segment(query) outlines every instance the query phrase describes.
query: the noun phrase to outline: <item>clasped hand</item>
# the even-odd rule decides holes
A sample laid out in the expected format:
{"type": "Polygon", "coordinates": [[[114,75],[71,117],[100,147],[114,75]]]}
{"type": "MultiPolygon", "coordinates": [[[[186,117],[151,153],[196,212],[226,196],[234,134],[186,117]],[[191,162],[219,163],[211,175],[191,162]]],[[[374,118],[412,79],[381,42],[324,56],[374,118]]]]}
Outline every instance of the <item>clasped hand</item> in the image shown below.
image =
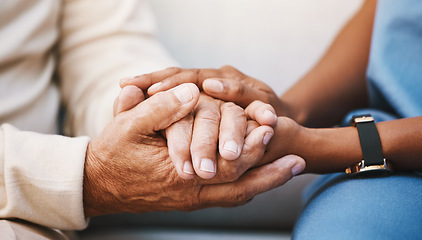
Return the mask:
{"type": "Polygon", "coordinates": [[[264,154],[266,144],[274,133],[270,125],[274,125],[276,121],[273,108],[269,105],[259,102],[252,103],[245,110],[231,103],[225,103],[200,93],[198,88],[193,84],[181,84],[175,88],[154,94],[145,100],[143,91],[135,86],[125,86],[115,104],[115,116],[99,137],[90,142],[87,152],[84,181],[84,203],[86,216],[92,216],[120,212],[136,212],[178,210],[191,210],[215,206],[233,206],[245,203],[254,196],[283,184],[292,177],[291,167],[297,163],[280,159],[265,165],[251,169],[258,163],[264,154]],[[217,142],[219,143],[217,155],[217,142]]]}

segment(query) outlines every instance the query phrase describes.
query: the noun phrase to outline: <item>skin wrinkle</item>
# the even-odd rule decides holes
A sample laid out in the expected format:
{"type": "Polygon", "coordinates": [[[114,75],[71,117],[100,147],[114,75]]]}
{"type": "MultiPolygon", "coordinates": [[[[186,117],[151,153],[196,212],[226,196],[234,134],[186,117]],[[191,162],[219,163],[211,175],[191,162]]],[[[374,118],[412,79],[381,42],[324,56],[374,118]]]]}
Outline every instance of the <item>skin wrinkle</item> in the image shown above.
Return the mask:
{"type": "MultiPolygon", "coordinates": [[[[229,161],[218,156],[216,168],[218,169],[216,176],[210,179],[202,179],[197,176],[190,180],[183,180],[176,178],[183,183],[178,182],[172,187],[167,188],[167,197],[159,197],[160,201],[165,201],[166,199],[177,199],[181,192],[178,192],[174,189],[181,184],[188,182],[190,186],[197,186],[195,190],[201,190],[195,195],[205,199],[191,198],[190,192],[183,191],[184,200],[188,199],[192,199],[192,204],[187,204],[194,209],[202,207],[202,203],[207,203],[211,206],[230,206],[242,204],[248,201],[259,192],[268,190],[267,186],[273,186],[283,183],[285,172],[291,175],[291,170],[286,168],[281,170],[274,167],[256,167],[251,170],[247,170],[255,165],[265,152],[265,146],[262,141],[265,134],[269,132],[273,135],[273,129],[270,127],[252,123],[253,121],[246,121],[245,113],[236,114],[236,112],[227,119],[240,117],[247,123],[244,128],[248,131],[244,144],[242,153],[237,161],[229,161]],[[278,174],[268,174],[272,179],[267,179],[266,171],[275,171],[276,169],[278,174]],[[278,178],[275,184],[264,180],[272,180],[273,176],[278,178]],[[201,185],[207,183],[214,185],[201,185]],[[174,196],[174,198],[168,196],[174,196]]],[[[195,108],[193,114],[195,118],[194,126],[197,127],[199,122],[205,122],[204,126],[211,125],[217,126],[217,128],[212,130],[218,133],[221,119],[225,112],[232,112],[233,109],[241,110],[241,108],[235,108],[234,105],[223,105],[221,100],[214,100],[212,97],[201,97],[199,103],[195,108]]],[[[163,70],[158,73],[154,73],[148,76],[151,79],[162,76],[166,76],[168,70],[163,70]]],[[[218,135],[208,133],[208,139],[215,136],[216,143],[209,145],[209,148],[217,148],[218,140],[218,135]]],[[[274,111],[270,106],[260,102],[254,102],[256,106],[261,105],[261,109],[270,109],[274,111]]],[[[194,152],[196,148],[194,140],[195,136],[195,130],[194,128],[191,149],[194,152]]],[[[208,131],[201,130],[200,134],[207,137],[207,132],[211,129],[205,129],[208,131]]],[[[172,184],[173,180],[166,181],[161,181],[163,185],[172,184]]],[[[195,76],[189,73],[183,76],[198,78],[199,75],[195,76]]],[[[167,209],[168,203],[162,202],[163,209],[167,209]]],[[[153,94],[152,98],[161,95],[153,94]]],[[[254,116],[246,116],[254,120],[254,116]]],[[[142,84],[134,82],[136,86],[142,84]]],[[[198,141],[201,143],[204,145],[204,141],[198,141]]],[[[216,155],[216,149],[212,152],[216,155]]],[[[165,86],[162,83],[159,87],[165,86]]],[[[143,77],[138,77],[137,81],[143,77]]],[[[133,79],[126,82],[130,83],[133,79]]],[[[180,202],[178,206],[180,210],[180,202]]],[[[254,110],[247,110],[251,112],[254,110]]]]}
{"type": "MultiPolygon", "coordinates": [[[[104,189],[102,185],[96,188],[99,195],[105,198],[101,207],[90,210],[87,203],[89,214],[93,215],[123,211],[140,212],[159,210],[165,211],[174,209],[185,210],[191,210],[203,208],[206,201],[209,206],[226,206],[226,200],[231,201],[233,206],[246,202],[244,198],[250,196],[243,193],[244,189],[241,184],[246,180],[229,182],[223,174],[225,170],[232,177],[234,173],[239,176],[265,151],[260,139],[268,127],[260,126],[251,132],[250,149],[246,149],[239,161],[229,161],[222,159],[218,160],[220,173],[210,181],[201,179],[197,177],[191,180],[184,180],[179,178],[166,150],[166,140],[159,134],[148,135],[148,131],[141,131],[145,134],[136,134],[137,141],[130,140],[131,136],[119,131],[121,137],[130,137],[123,146],[130,149],[139,146],[135,152],[118,150],[119,155],[111,154],[106,157],[107,161],[102,161],[104,167],[99,168],[101,176],[113,179],[122,179],[118,181],[113,181],[109,184],[118,184],[114,187],[104,189]],[[127,178],[127,171],[136,171],[142,170],[137,174],[138,180],[127,178]],[[125,166],[112,159],[127,158],[136,160],[125,161],[125,166]],[[152,142],[147,149],[141,147],[138,143],[147,141],[152,142]],[[166,159],[157,163],[149,162],[152,153],[154,159],[166,159]],[[217,188],[222,199],[215,199],[217,188]],[[227,191],[227,188],[239,189],[239,191],[227,191]],[[151,151],[156,147],[162,146],[161,150],[151,151]],[[229,163],[226,170],[223,166],[225,162],[229,163]],[[147,162],[141,163],[143,158],[148,158],[147,162]],[[207,199],[197,199],[197,196],[209,198],[207,199]],[[140,184],[145,181],[151,184],[140,184]],[[100,194],[104,190],[109,193],[100,194]],[[141,154],[147,150],[148,154],[141,154]],[[216,185],[203,185],[207,183],[216,185]],[[156,172],[151,176],[151,171],[156,172]],[[118,186],[124,184],[124,188],[118,186]],[[203,193],[209,193],[206,197],[203,193]],[[138,168],[142,165],[142,169],[138,168]]],[[[108,150],[112,152],[119,147],[111,141],[99,142],[104,144],[102,150],[93,152],[103,153],[108,150]]],[[[117,120],[117,126],[122,127],[128,132],[132,132],[138,125],[134,124],[128,127],[117,120]]],[[[254,184],[254,179],[249,177],[245,185],[254,184]]],[[[114,134],[106,131],[102,134],[114,134]]],[[[96,140],[90,144],[96,143],[100,140],[96,140]]],[[[90,179],[89,173],[85,178],[90,179]]],[[[164,95],[156,95],[160,98],[164,95]]],[[[90,173],[96,173],[96,171],[91,171],[90,173]]],[[[268,189],[263,185],[264,190],[268,189]]]]}
{"type": "MultiPolygon", "coordinates": [[[[306,172],[322,173],[342,171],[347,167],[361,160],[361,151],[355,128],[338,128],[326,129],[337,123],[350,110],[367,106],[367,94],[365,73],[368,60],[375,6],[377,1],[367,1],[362,8],[340,33],[319,63],[295,85],[280,98],[266,85],[237,71],[228,66],[215,70],[204,69],[197,79],[188,79],[188,81],[201,83],[201,77],[208,73],[218,78],[224,76],[231,79],[219,79],[234,93],[225,96],[209,93],[212,95],[234,101],[244,106],[249,104],[254,100],[260,100],[273,105],[279,116],[283,115],[291,118],[279,117],[273,140],[269,143],[263,163],[271,162],[275,159],[290,153],[296,154],[305,158],[307,162],[306,172]],[[314,129],[302,127],[301,125],[319,127],[314,129]],[[228,81],[235,79],[235,83],[228,81]]],[[[399,169],[408,170],[422,169],[422,162],[418,161],[421,152],[420,143],[422,124],[422,117],[398,120],[378,124],[381,139],[386,156],[396,163],[399,169]]],[[[268,174],[267,179],[273,184],[283,183],[291,177],[291,172],[277,179],[278,183],[272,178],[280,177],[275,174],[268,174]]],[[[254,185],[242,190],[255,191],[262,185],[254,185]]],[[[277,169],[277,165],[268,165],[268,168],[277,169]]],[[[292,162],[288,162],[289,167],[293,166],[292,162]]],[[[255,169],[247,172],[253,174],[255,169]]],[[[297,164],[304,164],[297,162],[293,162],[297,164]]]]}

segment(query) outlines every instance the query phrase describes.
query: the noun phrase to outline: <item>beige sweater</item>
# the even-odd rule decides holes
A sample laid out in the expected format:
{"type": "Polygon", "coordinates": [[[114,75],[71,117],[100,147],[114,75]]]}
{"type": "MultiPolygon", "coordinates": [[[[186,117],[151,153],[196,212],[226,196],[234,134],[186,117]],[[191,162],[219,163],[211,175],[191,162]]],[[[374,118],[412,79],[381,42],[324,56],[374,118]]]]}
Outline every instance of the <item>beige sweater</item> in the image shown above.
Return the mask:
{"type": "Polygon", "coordinates": [[[88,225],[83,213],[82,193],[83,173],[86,147],[90,137],[96,137],[112,117],[112,105],[119,91],[118,82],[121,77],[140,74],[164,68],[175,64],[156,41],[154,37],[154,25],[151,13],[145,1],[139,0],[30,0],[2,0],[0,10],[0,124],[0,207],[0,218],[19,218],[39,224],[58,229],[81,229],[88,225]],[[68,135],[85,137],[72,138],[57,135],[57,117],[60,100],[64,103],[67,113],[65,128],[68,135]]]}

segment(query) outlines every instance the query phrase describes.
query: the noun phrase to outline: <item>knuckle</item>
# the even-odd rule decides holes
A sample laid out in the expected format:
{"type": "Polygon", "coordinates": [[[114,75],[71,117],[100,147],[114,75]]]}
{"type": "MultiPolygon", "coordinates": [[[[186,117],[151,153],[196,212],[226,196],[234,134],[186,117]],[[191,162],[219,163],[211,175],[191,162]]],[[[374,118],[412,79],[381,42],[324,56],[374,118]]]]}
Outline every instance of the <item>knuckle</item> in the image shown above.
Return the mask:
{"type": "Polygon", "coordinates": [[[238,81],[234,83],[231,89],[232,95],[234,95],[238,97],[240,97],[244,96],[246,91],[246,86],[245,88],[244,84],[239,81],[238,81]]]}
{"type": "Polygon", "coordinates": [[[225,102],[222,104],[222,108],[223,110],[234,111],[239,112],[243,112],[243,109],[239,106],[232,102],[225,102]]]}
{"type": "Polygon", "coordinates": [[[190,79],[187,79],[186,77],[186,73],[184,72],[180,73],[178,73],[168,78],[170,82],[178,84],[183,83],[188,81],[185,80],[189,80],[190,83],[190,79]]]}
{"type": "Polygon", "coordinates": [[[200,84],[206,79],[210,77],[217,77],[220,75],[215,71],[217,70],[211,69],[195,69],[195,71],[194,73],[196,74],[198,82],[198,84],[200,84]]]}
{"type": "Polygon", "coordinates": [[[246,110],[249,114],[253,113],[257,113],[255,112],[262,107],[266,107],[266,104],[259,100],[254,100],[253,102],[248,105],[246,110]]]}
{"type": "Polygon", "coordinates": [[[143,79],[141,80],[146,80],[150,81],[154,78],[153,77],[152,73],[148,73],[141,75],[137,78],[143,79]]]}
{"type": "Polygon", "coordinates": [[[188,70],[190,71],[187,71],[184,73],[187,77],[192,78],[196,78],[197,77],[197,73],[193,70],[188,70]]]}
{"type": "Polygon", "coordinates": [[[215,159],[216,157],[217,145],[217,140],[214,133],[210,133],[209,131],[203,131],[199,132],[197,131],[193,134],[193,138],[192,141],[190,145],[190,151],[193,157],[198,156],[206,157],[211,159],[215,159]]]}
{"type": "Polygon", "coordinates": [[[225,107],[226,108],[232,113],[238,117],[239,118],[245,118],[246,120],[246,115],[244,109],[241,107],[233,103],[229,102],[230,103],[224,103],[225,107]]]}
{"type": "Polygon", "coordinates": [[[190,136],[192,132],[194,118],[193,117],[192,112],[191,112],[177,122],[173,123],[167,130],[170,130],[172,133],[175,132],[175,135],[183,134],[183,136],[190,136]]]}
{"type": "Polygon", "coordinates": [[[196,115],[196,121],[206,122],[204,123],[206,124],[210,124],[217,125],[219,124],[221,115],[219,109],[215,107],[211,106],[205,106],[204,104],[200,104],[202,105],[198,107],[196,115]]]}
{"type": "Polygon", "coordinates": [[[215,202],[214,198],[215,198],[214,194],[210,194],[209,188],[204,187],[204,185],[200,185],[198,191],[196,194],[193,194],[193,203],[192,209],[198,209],[206,207],[212,206],[212,203],[215,202]]]}
{"type": "Polygon", "coordinates": [[[226,176],[227,181],[233,182],[237,180],[238,180],[238,174],[234,171],[228,176],[226,176]]]}
{"type": "Polygon", "coordinates": [[[226,77],[234,79],[240,81],[246,78],[246,75],[245,75],[236,68],[230,65],[224,65],[219,69],[223,74],[226,77]]]}
{"type": "Polygon", "coordinates": [[[235,202],[241,204],[247,202],[249,198],[249,195],[245,188],[242,188],[240,189],[235,192],[234,199],[235,202]]]}
{"type": "Polygon", "coordinates": [[[175,76],[176,77],[176,81],[180,82],[184,82],[197,83],[197,74],[192,70],[189,70],[182,72],[175,76]]]}
{"type": "MultiPolygon", "coordinates": [[[[176,140],[175,136],[173,137],[168,137],[168,141],[169,153],[171,149],[171,153],[172,151],[178,158],[176,159],[180,159],[184,157],[189,156],[189,146],[188,141],[184,141],[176,140]]],[[[187,160],[191,160],[189,159],[184,159],[187,160]]],[[[185,140],[184,138],[183,140],[185,140]]]]}
{"type": "Polygon", "coordinates": [[[223,177],[225,181],[229,182],[233,182],[237,180],[238,178],[237,173],[236,175],[235,171],[228,171],[230,172],[226,172],[223,177]]]}
{"type": "Polygon", "coordinates": [[[282,127],[282,129],[288,130],[289,129],[296,129],[297,125],[298,126],[296,122],[293,120],[287,117],[279,117],[278,121],[278,125],[282,127]]]}
{"type": "Polygon", "coordinates": [[[202,136],[202,138],[201,139],[192,141],[190,148],[190,150],[193,154],[197,155],[196,154],[206,155],[210,158],[212,156],[208,156],[210,154],[206,154],[211,150],[213,152],[217,149],[216,144],[216,143],[211,142],[208,138],[208,136],[202,136]]]}
{"type": "Polygon", "coordinates": [[[259,100],[255,100],[250,104],[253,106],[258,107],[263,105],[267,105],[265,103],[259,100]]]}
{"type": "Polygon", "coordinates": [[[186,199],[185,201],[181,201],[182,207],[183,210],[187,210],[187,211],[191,210],[189,211],[196,210],[198,207],[198,203],[192,199],[186,199]]]}
{"type": "Polygon", "coordinates": [[[220,114],[213,112],[209,112],[209,115],[201,116],[200,118],[201,122],[208,126],[211,125],[219,125],[220,119],[220,114]]]}
{"type": "Polygon", "coordinates": [[[198,77],[206,70],[204,69],[189,69],[189,72],[196,77],[200,78],[198,77]]]}
{"type": "Polygon", "coordinates": [[[273,101],[272,96],[274,95],[268,94],[264,94],[262,101],[263,99],[263,103],[267,104],[271,106],[269,103],[271,103],[273,101]]]}
{"type": "Polygon", "coordinates": [[[229,182],[233,182],[237,180],[240,176],[241,174],[237,166],[234,166],[226,161],[219,161],[220,164],[219,169],[220,169],[219,171],[224,181],[229,182]]]}
{"type": "Polygon", "coordinates": [[[166,70],[177,73],[181,72],[183,70],[179,67],[169,67],[167,68],[166,69],[166,70]]]}
{"type": "Polygon", "coordinates": [[[230,71],[228,72],[237,71],[237,69],[230,65],[226,64],[227,65],[223,65],[220,69],[220,70],[225,71],[230,71]]]}

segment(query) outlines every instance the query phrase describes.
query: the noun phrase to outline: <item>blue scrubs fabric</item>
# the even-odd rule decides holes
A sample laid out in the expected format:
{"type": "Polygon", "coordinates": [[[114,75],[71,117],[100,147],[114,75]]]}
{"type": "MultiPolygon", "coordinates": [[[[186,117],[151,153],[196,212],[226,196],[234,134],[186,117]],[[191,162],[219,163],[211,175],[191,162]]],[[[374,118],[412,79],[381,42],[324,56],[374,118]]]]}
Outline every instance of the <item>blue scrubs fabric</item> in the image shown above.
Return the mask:
{"type": "Polygon", "coordinates": [[[387,111],[394,112],[401,117],[413,117],[422,115],[422,0],[379,0],[378,3],[371,46],[370,57],[367,72],[367,76],[370,93],[370,103],[371,107],[387,111]]]}
{"type": "MultiPolygon", "coordinates": [[[[400,173],[396,172],[389,176],[369,176],[358,178],[354,178],[342,173],[326,175],[321,177],[306,190],[304,194],[305,207],[295,227],[293,239],[422,239],[422,174],[415,172],[400,173]]],[[[355,111],[346,117],[347,121],[355,114],[371,113],[377,121],[391,120],[397,118],[422,116],[422,0],[378,0],[367,75],[371,109],[367,109],[355,111]]]]}
{"type": "Polygon", "coordinates": [[[309,201],[300,218],[296,224],[293,239],[339,239],[343,240],[354,239],[386,240],[391,239],[422,239],[422,177],[414,173],[396,173],[388,177],[360,178],[352,178],[342,173],[329,175],[319,179],[311,186],[314,190],[313,194],[308,195],[309,201]]]}

